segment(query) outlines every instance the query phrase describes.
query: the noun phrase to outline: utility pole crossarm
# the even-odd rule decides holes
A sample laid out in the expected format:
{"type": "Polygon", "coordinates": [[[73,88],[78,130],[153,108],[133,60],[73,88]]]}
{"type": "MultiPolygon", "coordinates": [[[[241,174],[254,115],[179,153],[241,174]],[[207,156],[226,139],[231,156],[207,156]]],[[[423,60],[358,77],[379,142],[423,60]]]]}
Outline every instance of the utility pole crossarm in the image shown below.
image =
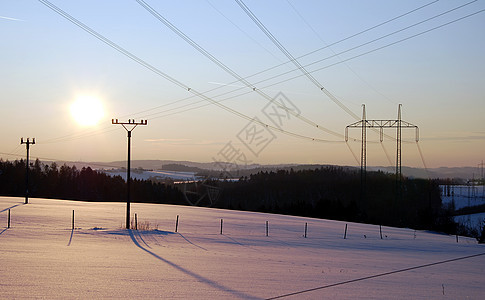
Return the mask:
{"type": "Polygon", "coordinates": [[[129,125],[147,125],[147,120],[142,120],[139,122],[137,122],[133,119],[129,119],[128,122],[119,122],[119,120],[117,119],[112,119],[112,124],[129,125]]]}
{"type": "Polygon", "coordinates": [[[128,131],[126,132],[130,132],[139,125],[147,125],[147,120],[142,120],[139,122],[137,122],[133,119],[129,119],[128,122],[119,122],[118,119],[112,119],[112,124],[116,124],[121,125],[128,131]],[[131,129],[129,129],[124,125],[133,126],[131,129]]]}

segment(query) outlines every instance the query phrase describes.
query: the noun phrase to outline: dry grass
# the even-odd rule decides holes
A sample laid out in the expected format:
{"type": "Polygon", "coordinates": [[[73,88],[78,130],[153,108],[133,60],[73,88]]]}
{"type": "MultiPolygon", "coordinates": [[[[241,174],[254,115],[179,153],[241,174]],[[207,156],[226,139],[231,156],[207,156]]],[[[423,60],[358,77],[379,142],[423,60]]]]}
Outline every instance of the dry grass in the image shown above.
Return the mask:
{"type": "Polygon", "coordinates": [[[158,230],[159,225],[158,224],[158,223],[153,224],[148,221],[144,221],[142,222],[138,221],[137,225],[135,222],[136,222],[135,218],[132,218],[130,225],[131,230],[132,229],[144,231],[154,230],[158,230]]]}

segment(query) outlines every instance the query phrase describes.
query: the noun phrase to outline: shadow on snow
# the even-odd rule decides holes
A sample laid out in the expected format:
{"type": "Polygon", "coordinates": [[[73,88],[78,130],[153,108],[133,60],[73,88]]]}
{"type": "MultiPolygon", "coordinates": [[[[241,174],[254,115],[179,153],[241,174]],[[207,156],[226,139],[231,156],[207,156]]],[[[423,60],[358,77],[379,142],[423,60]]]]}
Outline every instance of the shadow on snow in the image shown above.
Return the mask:
{"type": "Polygon", "coordinates": [[[161,261],[182,272],[194,278],[199,281],[219,290],[231,293],[232,295],[240,298],[251,299],[256,299],[256,297],[250,295],[243,292],[237,291],[230,288],[224,286],[216,282],[191,271],[164,258],[149,250],[139,243],[135,236],[134,230],[127,229],[128,232],[133,242],[137,247],[161,261]]]}

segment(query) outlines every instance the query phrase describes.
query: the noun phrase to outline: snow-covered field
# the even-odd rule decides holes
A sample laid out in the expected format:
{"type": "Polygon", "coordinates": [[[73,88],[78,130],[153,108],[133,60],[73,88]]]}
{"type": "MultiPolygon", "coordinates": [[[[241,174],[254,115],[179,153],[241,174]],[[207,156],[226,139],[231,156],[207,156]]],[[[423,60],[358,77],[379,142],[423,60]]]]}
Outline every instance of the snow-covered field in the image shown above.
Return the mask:
{"type": "MultiPolygon", "coordinates": [[[[473,186],[455,185],[457,186],[452,186],[449,195],[445,190],[442,185],[442,194],[441,196],[443,205],[448,205],[453,202],[456,210],[466,207],[470,207],[477,206],[485,204],[485,186],[473,186]]],[[[480,232],[485,220],[485,213],[475,213],[477,214],[463,215],[454,217],[454,221],[460,224],[468,227],[477,229],[478,232],[480,232]]]]}
{"type": "Polygon", "coordinates": [[[460,209],[465,207],[469,207],[481,205],[485,204],[485,186],[471,186],[457,185],[451,187],[451,190],[449,194],[445,192],[445,191],[442,185],[442,193],[441,198],[444,205],[454,202],[455,204],[455,209],[460,209]]]}
{"type": "Polygon", "coordinates": [[[136,213],[140,223],[148,222],[153,229],[140,231],[122,229],[125,216],[125,203],[95,203],[39,199],[30,199],[30,204],[24,205],[22,198],[0,197],[0,298],[106,298],[253,299],[268,298],[310,290],[284,299],[485,299],[485,246],[469,238],[451,236],[407,229],[383,227],[381,240],[378,226],[298,217],[191,207],[149,204],[132,204],[132,212],[136,213]],[[11,212],[11,228],[7,228],[8,208],[11,212]],[[303,237],[305,224],[308,223],[308,238],[303,237]],[[75,230],[71,226],[73,209],[75,213],[75,230]],[[178,232],[174,233],[177,214],[179,218],[178,232]],[[347,237],[343,239],[345,224],[348,224],[347,237]],[[266,220],[269,225],[269,236],[266,236],[266,220]],[[219,233],[223,218],[223,234],[219,233]]]}

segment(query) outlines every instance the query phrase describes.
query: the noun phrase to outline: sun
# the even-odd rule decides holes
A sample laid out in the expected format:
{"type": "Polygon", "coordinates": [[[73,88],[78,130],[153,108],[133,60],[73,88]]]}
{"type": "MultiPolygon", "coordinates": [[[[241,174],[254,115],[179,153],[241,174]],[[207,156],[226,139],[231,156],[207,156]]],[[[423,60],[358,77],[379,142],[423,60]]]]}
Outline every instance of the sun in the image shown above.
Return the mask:
{"type": "Polygon", "coordinates": [[[77,123],[82,126],[93,126],[97,124],[104,116],[104,111],[103,106],[101,102],[98,98],[90,96],[80,96],[70,105],[70,111],[72,116],[77,123]]]}

